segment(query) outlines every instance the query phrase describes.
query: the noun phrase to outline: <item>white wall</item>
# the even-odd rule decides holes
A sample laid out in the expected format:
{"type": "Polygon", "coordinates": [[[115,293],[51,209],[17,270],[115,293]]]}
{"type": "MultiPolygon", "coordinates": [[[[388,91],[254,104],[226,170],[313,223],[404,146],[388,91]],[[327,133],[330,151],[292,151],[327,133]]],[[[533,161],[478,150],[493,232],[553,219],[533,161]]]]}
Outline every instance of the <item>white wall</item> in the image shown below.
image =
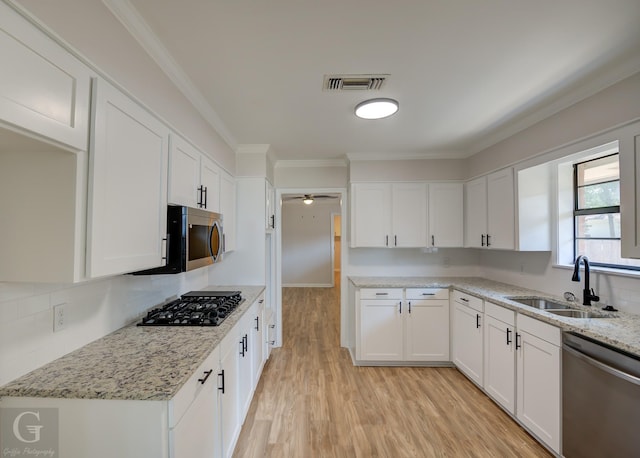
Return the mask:
{"type": "Polygon", "coordinates": [[[300,201],[284,203],[282,209],[282,286],[331,286],[333,281],[332,248],[333,244],[332,223],[333,213],[341,213],[341,207],[337,199],[329,201],[317,201],[310,205],[305,205],[300,201]]]}
{"type": "Polygon", "coordinates": [[[350,182],[373,181],[428,181],[451,180],[465,180],[467,173],[466,165],[467,161],[463,159],[418,159],[414,160],[389,160],[367,161],[361,160],[350,162],[350,182]]]}
{"type": "Polygon", "coordinates": [[[24,374],[138,319],[149,308],[160,303],[173,296],[177,296],[191,290],[201,289],[209,284],[208,269],[204,268],[192,272],[175,275],[149,276],[137,276],[125,275],[73,285],[53,284],[0,283],[0,386],[24,374]],[[66,329],[53,333],[53,306],[66,302],[65,311],[66,329]]]}
{"type": "MultiPolygon", "coordinates": [[[[531,158],[611,129],[616,126],[640,118],[640,72],[608,88],[473,156],[469,160],[469,176],[474,176],[531,158]]],[[[554,267],[556,253],[533,253],[482,251],[480,260],[483,277],[519,285],[551,294],[560,295],[565,291],[571,291],[582,299],[582,285],[571,281],[571,271],[564,268],[554,267]]],[[[591,284],[604,303],[613,303],[617,308],[640,315],[640,277],[592,273],[591,284]]]]}
{"type": "Polygon", "coordinates": [[[303,166],[294,162],[293,164],[285,162],[276,163],[275,171],[275,186],[280,189],[287,188],[299,188],[303,189],[318,188],[346,188],[349,180],[349,171],[347,165],[313,166],[315,165],[303,166]]]}

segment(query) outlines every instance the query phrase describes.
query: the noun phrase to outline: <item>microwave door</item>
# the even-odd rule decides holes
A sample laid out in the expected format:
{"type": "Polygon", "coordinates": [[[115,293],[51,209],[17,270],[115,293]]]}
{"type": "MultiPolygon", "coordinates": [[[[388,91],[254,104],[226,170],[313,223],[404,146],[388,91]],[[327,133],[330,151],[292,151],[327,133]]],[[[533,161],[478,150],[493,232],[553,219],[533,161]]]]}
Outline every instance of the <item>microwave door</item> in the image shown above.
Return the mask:
{"type": "Polygon", "coordinates": [[[203,224],[192,223],[188,224],[187,251],[187,263],[186,270],[191,270],[209,265],[213,263],[213,261],[210,250],[210,245],[211,233],[209,225],[203,224]]]}

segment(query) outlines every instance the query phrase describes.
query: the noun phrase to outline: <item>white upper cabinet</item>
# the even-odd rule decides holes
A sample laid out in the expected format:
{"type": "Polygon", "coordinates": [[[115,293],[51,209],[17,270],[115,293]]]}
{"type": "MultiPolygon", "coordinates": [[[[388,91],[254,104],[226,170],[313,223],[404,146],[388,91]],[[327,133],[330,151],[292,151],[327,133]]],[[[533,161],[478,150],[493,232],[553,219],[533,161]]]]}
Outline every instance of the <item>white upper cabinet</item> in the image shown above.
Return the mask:
{"type": "Polygon", "coordinates": [[[0,3],[0,59],[2,66],[0,73],[0,121],[12,126],[32,132],[80,151],[86,151],[88,146],[89,106],[91,74],[87,67],[4,3],[0,3]]]}
{"type": "Polygon", "coordinates": [[[439,247],[462,247],[464,244],[464,227],[463,220],[464,216],[463,201],[463,183],[434,183],[429,185],[429,202],[428,206],[429,212],[429,242],[432,246],[439,247]]]}
{"type": "Polygon", "coordinates": [[[391,185],[392,203],[392,230],[389,236],[388,246],[399,247],[427,247],[427,183],[395,183],[391,185]]]}
{"type": "Polygon", "coordinates": [[[168,128],[134,101],[103,80],[97,79],[94,83],[92,110],[92,135],[90,145],[88,216],[87,271],[89,278],[130,272],[163,265],[164,240],[166,236],[167,196],[168,128]]]}
{"type": "Polygon", "coordinates": [[[222,170],[220,177],[220,212],[223,218],[224,252],[234,251],[236,247],[236,185],[234,177],[222,170]]]}
{"type": "Polygon", "coordinates": [[[178,135],[172,133],[170,138],[168,203],[173,204],[206,209],[213,212],[220,213],[220,170],[214,162],[178,135]]]}
{"type": "Polygon", "coordinates": [[[621,244],[622,256],[632,258],[640,258],[640,198],[638,191],[640,184],[640,124],[636,123],[623,129],[619,138],[620,164],[620,187],[621,209],[621,244]]]}
{"type": "Polygon", "coordinates": [[[351,247],[427,247],[427,183],[359,183],[352,185],[352,210],[351,247]]]}
{"type": "Polygon", "coordinates": [[[265,194],[266,198],[265,207],[266,229],[271,230],[275,229],[275,211],[276,207],[275,202],[275,189],[271,183],[267,180],[265,180],[265,194]]]}
{"type": "Polygon", "coordinates": [[[172,133],[170,137],[169,168],[168,197],[168,203],[193,207],[197,207],[200,182],[200,161],[201,153],[182,138],[172,133]]]}
{"type": "Polygon", "coordinates": [[[501,249],[515,249],[515,196],[513,174],[513,168],[507,168],[465,183],[465,246],[470,247],[501,249]]]}

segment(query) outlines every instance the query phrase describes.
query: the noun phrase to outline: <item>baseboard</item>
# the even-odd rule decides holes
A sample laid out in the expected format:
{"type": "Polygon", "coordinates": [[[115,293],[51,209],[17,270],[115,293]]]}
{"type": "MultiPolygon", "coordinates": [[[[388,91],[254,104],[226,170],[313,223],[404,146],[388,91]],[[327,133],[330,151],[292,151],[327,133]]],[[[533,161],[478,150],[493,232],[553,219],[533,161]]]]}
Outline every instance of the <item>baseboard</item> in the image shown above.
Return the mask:
{"type": "Polygon", "coordinates": [[[409,361],[363,361],[355,360],[352,355],[352,359],[355,366],[387,367],[456,367],[452,362],[444,361],[446,362],[416,361],[417,362],[409,361]]]}

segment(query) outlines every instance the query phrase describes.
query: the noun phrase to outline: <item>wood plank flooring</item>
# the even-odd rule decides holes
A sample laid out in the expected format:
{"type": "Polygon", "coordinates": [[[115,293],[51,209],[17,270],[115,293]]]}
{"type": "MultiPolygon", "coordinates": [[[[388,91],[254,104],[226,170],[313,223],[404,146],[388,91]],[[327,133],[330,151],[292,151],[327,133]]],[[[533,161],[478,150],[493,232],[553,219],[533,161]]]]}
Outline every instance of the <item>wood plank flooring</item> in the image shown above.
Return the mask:
{"type": "Polygon", "coordinates": [[[284,288],[283,293],[283,347],[272,350],[270,360],[266,363],[233,457],[545,457],[552,456],[478,389],[454,368],[403,368],[353,367],[347,350],[339,346],[339,287],[333,288],[284,288]]]}

